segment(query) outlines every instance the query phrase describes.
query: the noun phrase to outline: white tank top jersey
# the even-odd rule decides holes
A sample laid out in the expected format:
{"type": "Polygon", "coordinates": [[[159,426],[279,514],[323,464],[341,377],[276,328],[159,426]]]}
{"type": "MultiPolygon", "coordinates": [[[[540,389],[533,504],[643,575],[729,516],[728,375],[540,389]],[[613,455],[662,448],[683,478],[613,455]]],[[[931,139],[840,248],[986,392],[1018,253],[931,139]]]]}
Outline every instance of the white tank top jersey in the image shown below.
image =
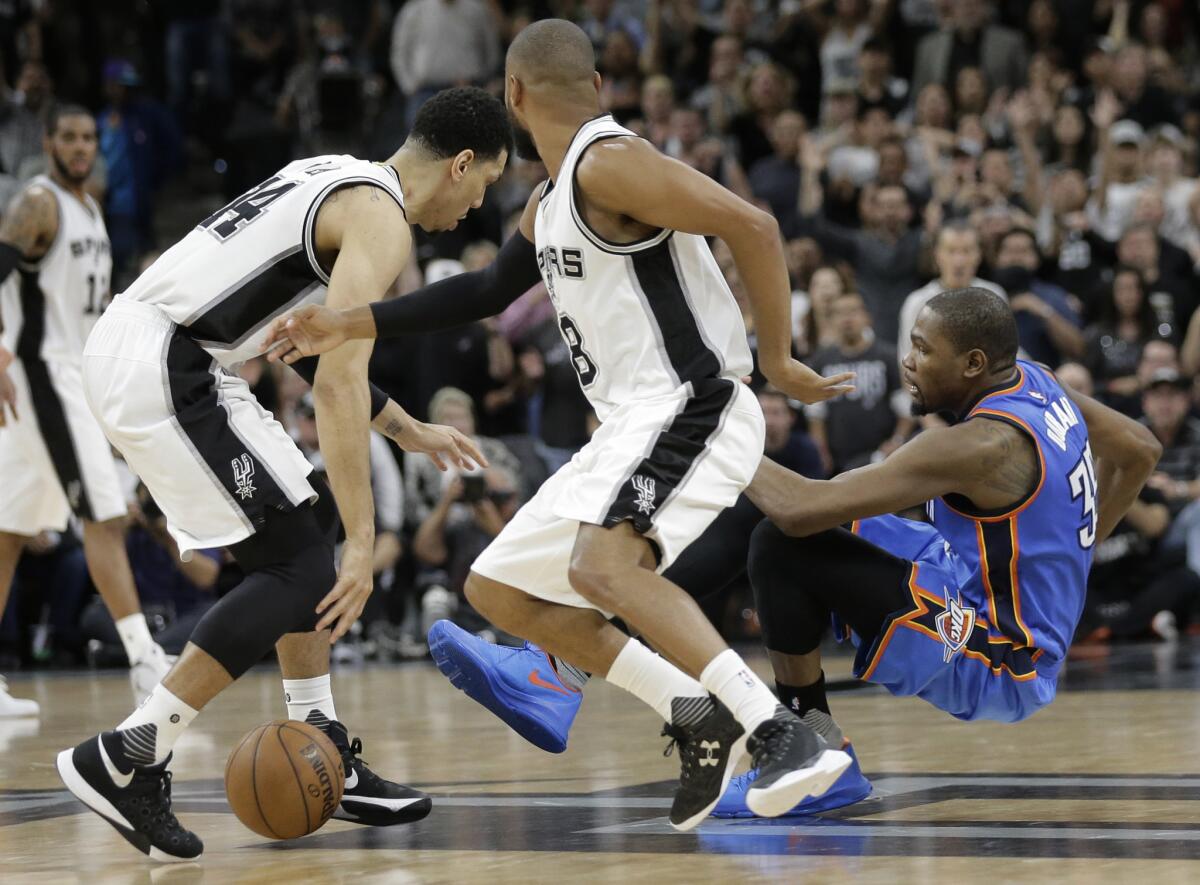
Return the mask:
{"type": "Polygon", "coordinates": [[[624,244],[611,243],[589,228],[577,206],[574,179],[576,166],[585,149],[599,140],[635,134],[605,115],[586,122],[572,138],[556,181],[546,184],[536,212],[535,237],[539,265],[585,393],[602,422],[619,404],[666,395],[704,378],[724,377],[739,381],[753,369],[742,315],[703,236],[664,229],[640,241],[624,244]]]}
{"type": "Polygon", "coordinates": [[[28,187],[41,186],[55,196],[58,212],[57,234],[44,256],[35,263],[23,263],[0,285],[0,314],[4,321],[3,345],[22,359],[79,362],[88,336],[108,297],[112,263],[110,244],[100,207],[90,195],[81,200],[45,174],[31,180],[28,187]]]}
{"type": "Polygon", "coordinates": [[[315,250],[315,227],[318,208],[327,197],[340,188],[362,184],[378,186],[405,208],[398,173],[390,166],[343,155],[327,155],[294,161],[270,178],[205,219],[144,272],[118,299],[157,306],[226,369],[232,370],[249,359],[261,355],[268,325],[278,316],[304,304],[324,302],[331,268],[322,267],[315,250]]]}

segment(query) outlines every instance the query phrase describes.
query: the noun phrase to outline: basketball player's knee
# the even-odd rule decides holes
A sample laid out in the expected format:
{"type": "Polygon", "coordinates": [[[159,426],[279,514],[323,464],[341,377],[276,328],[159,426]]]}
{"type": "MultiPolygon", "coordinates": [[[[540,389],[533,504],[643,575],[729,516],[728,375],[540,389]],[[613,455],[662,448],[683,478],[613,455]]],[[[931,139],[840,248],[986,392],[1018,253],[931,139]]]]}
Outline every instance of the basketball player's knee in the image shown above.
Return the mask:
{"type": "Polygon", "coordinates": [[[496,608],[492,584],[488,579],[480,577],[473,570],[468,576],[464,584],[464,595],[469,604],[481,615],[490,619],[492,611],[496,608]]]}
{"type": "Polygon", "coordinates": [[[619,612],[620,604],[619,593],[621,582],[616,571],[609,566],[587,555],[577,552],[572,558],[568,572],[568,580],[573,590],[593,605],[605,611],[619,612]]]}
{"type": "Polygon", "coordinates": [[[747,567],[752,584],[756,585],[769,581],[774,573],[770,563],[777,561],[779,549],[788,542],[796,540],[788,537],[776,526],[768,520],[763,520],[754,530],[751,537],[747,567]]]}

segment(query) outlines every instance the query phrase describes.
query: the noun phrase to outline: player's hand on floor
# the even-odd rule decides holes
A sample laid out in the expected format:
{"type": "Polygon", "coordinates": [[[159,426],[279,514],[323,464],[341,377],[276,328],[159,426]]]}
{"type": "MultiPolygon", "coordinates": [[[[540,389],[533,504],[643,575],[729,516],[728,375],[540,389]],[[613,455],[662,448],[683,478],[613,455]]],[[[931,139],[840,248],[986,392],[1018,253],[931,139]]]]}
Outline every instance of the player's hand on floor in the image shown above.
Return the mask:
{"type": "Polygon", "coordinates": [[[4,427],[8,422],[7,412],[11,411],[11,420],[15,422],[18,418],[16,403],[16,390],[14,384],[6,371],[0,369],[0,427],[4,427]]]}
{"type": "Polygon", "coordinates": [[[809,404],[824,401],[851,392],[856,388],[852,383],[856,373],[850,372],[824,377],[798,360],[792,359],[768,376],[768,380],[777,388],[790,397],[809,404]]]}
{"type": "Polygon", "coordinates": [[[325,353],[339,346],[347,340],[347,321],[341,312],[321,305],[306,305],[287,315],[277,318],[270,327],[264,344],[268,349],[267,359],[272,362],[282,361],[290,365],[300,358],[325,353]]]}
{"type": "Polygon", "coordinates": [[[373,589],[373,541],[369,543],[361,540],[348,539],[343,546],[337,582],[332,590],[319,603],[316,610],[321,617],[315,628],[318,632],[328,628],[332,629],[330,640],[331,645],[346,634],[360,616],[373,589]]]}
{"type": "Polygon", "coordinates": [[[476,468],[490,466],[474,440],[452,427],[425,423],[409,420],[403,429],[390,437],[402,450],[427,454],[439,469],[445,471],[451,466],[470,471],[476,468]]]}

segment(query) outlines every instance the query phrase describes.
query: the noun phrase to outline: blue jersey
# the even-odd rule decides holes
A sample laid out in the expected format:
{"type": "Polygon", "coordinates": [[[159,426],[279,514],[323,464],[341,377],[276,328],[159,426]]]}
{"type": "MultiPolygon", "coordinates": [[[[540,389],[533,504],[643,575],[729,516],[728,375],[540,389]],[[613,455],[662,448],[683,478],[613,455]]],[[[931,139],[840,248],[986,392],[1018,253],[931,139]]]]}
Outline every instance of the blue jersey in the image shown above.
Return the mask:
{"type": "Polygon", "coordinates": [[[989,644],[1011,647],[1008,658],[1018,679],[1036,669],[1047,676],[1057,671],[1069,645],[1083,607],[1097,528],[1096,478],[1085,423],[1079,411],[1049,372],[1030,362],[1018,361],[1018,377],[1013,384],[984,394],[963,419],[1004,421],[1029,435],[1037,449],[1040,476],[1032,494],[1003,512],[980,511],[960,496],[949,495],[931,502],[928,509],[934,526],[955,554],[962,606],[974,608],[979,622],[987,627],[989,644]]]}

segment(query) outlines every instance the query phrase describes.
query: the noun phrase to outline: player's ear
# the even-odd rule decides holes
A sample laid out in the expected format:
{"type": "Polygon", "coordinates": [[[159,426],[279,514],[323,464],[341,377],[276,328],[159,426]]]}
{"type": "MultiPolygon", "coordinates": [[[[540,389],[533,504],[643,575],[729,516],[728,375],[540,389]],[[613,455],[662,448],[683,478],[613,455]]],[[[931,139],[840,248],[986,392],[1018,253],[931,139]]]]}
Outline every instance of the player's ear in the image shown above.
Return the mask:
{"type": "Polygon", "coordinates": [[[520,80],[513,74],[509,74],[506,79],[506,103],[511,107],[517,106],[523,98],[524,88],[520,80]]]}
{"type": "Polygon", "coordinates": [[[981,349],[975,348],[966,353],[965,377],[972,379],[977,378],[985,374],[988,368],[988,359],[985,353],[981,349]]]}
{"type": "Polygon", "coordinates": [[[597,71],[593,71],[593,85],[598,95],[601,92],[602,80],[601,74],[597,71]]]}
{"type": "Polygon", "coordinates": [[[451,170],[452,180],[456,183],[461,182],[468,172],[475,157],[473,150],[469,149],[464,149],[455,156],[451,165],[451,170]]]}

